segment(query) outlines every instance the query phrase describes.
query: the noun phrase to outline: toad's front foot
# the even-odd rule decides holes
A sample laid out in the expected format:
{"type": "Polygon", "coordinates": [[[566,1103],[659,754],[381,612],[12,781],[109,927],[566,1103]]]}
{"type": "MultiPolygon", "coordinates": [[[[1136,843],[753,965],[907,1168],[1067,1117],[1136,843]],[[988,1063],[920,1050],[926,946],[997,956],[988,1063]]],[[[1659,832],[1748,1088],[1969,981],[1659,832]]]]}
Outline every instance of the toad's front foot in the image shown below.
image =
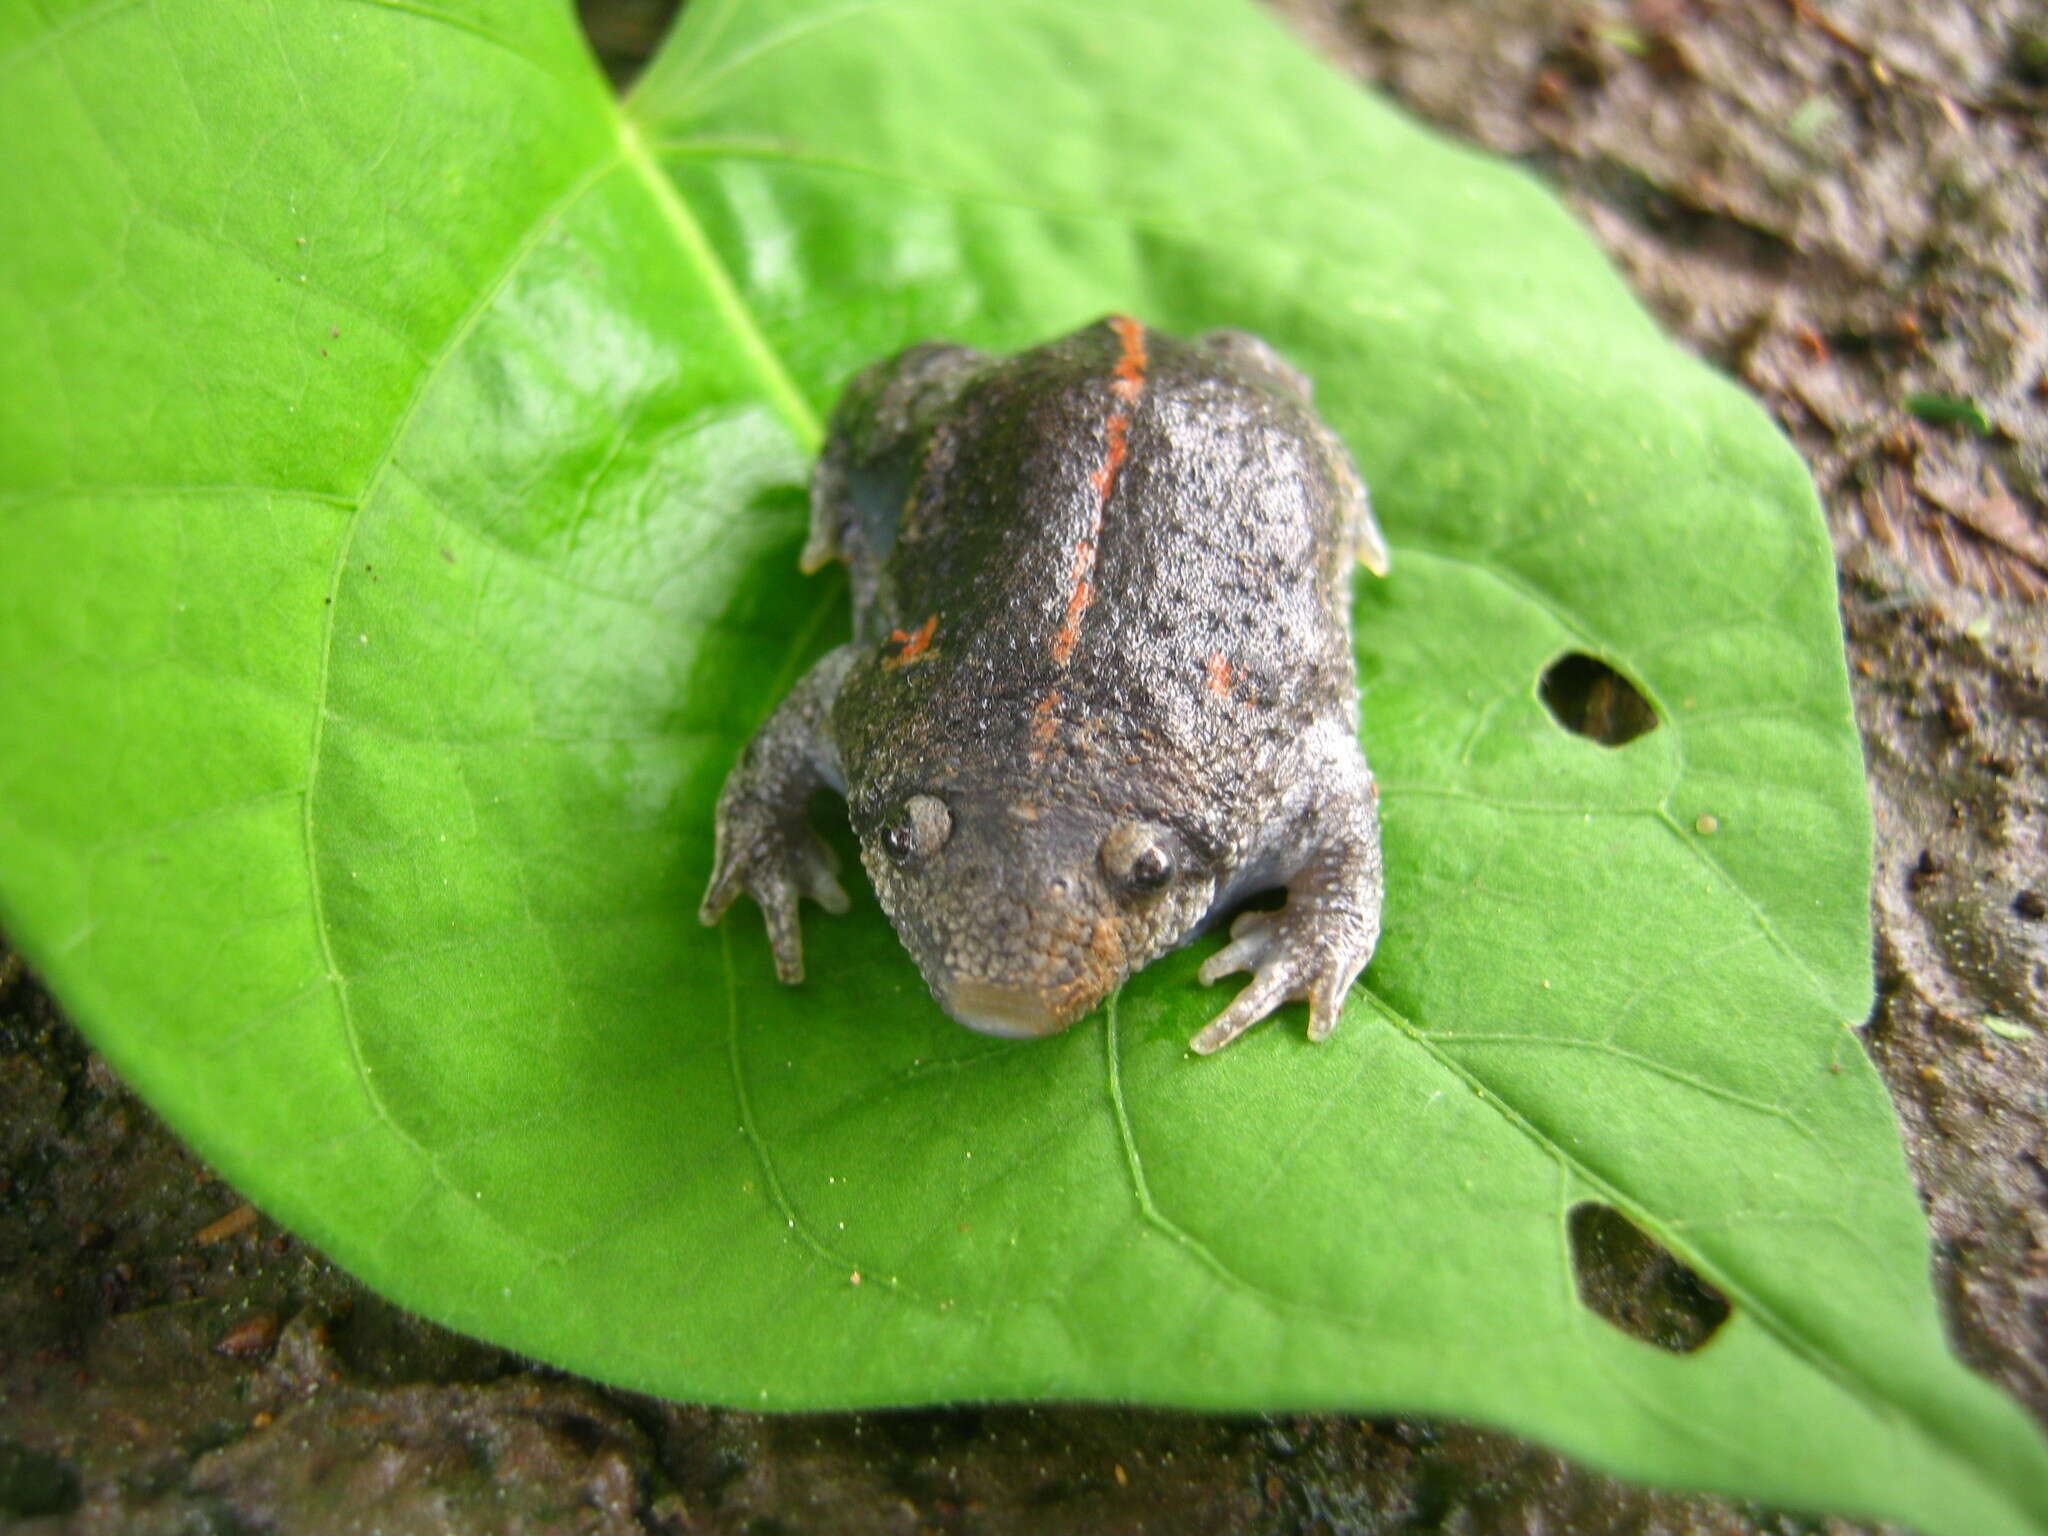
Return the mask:
{"type": "Polygon", "coordinates": [[[1219,1051],[1287,1001],[1305,999],[1309,1005],[1308,1039],[1321,1042],[1334,1030],[1346,993],[1372,956],[1378,934],[1377,883],[1347,890],[1293,888],[1283,910],[1245,912],[1232,924],[1230,941],[1202,965],[1198,974],[1205,986],[1232,972],[1249,971],[1254,978],[1223,1011],[1193,1038],[1190,1049],[1205,1056],[1219,1051]]]}
{"type": "Polygon", "coordinates": [[[715,815],[716,848],[713,874],[698,914],[705,925],[714,925],[742,891],[753,897],[764,914],[779,980],[792,985],[804,977],[797,902],[806,895],[834,914],[847,912],[850,904],[836,877],[837,859],[809,824],[806,807],[815,792],[826,786],[843,791],[836,753],[825,725],[832,699],[854,656],[853,647],[843,646],[821,658],[797,684],[746,747],[720,793],[715,815]]]}
{"type": "Polygon", "coordinates": [[[787,984],[800,983],[804,973],[798,912],[799,897],[808,896],[828,911],[840,915],[849,910],[849,900],[837,877],[837,858],[802,817],[775,816],[765,805],[741,800],[733,804],[720,803],[718,822],[718,844],[714,872],[699,911],[701,922],[714,925],[743,890],[757,902],[766,922],[778,979],[787,984]]]}

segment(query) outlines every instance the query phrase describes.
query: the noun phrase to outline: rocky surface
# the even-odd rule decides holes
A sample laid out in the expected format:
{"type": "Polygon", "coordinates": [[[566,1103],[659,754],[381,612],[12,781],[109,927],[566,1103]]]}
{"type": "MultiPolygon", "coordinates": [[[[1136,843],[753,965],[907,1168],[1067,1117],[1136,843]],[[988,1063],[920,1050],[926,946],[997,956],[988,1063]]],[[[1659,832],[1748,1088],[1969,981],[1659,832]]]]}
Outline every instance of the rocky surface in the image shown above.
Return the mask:
{"type": "MultiPolygon", "coordinates": [[[[1334,58],[1450,131],[1523,161],[1562,190],[1674,332],[1761,395],[1815,468],[1838,545],[1844,618],[1877,815],[1878,1008],[1865,1037],[1895,1099],[1936,1236],[1937,1277],[1959,1350],[2048,1422],[2048,850],[2048,372],[2048,22],[2024,0],[1639,0],[1635,5],[1536,0],[1287,0],[1283,11],[1334,58]]],[[[12,958],[0,959],[0,1528],[28,1533],[470,1533],[1091,1531],[1751,1533],[1857,1529],[1625,1487],[1511,1438],[1459,1426],[1335,1417],[1232,1419],[1096,1408],[768,1417],[668,1405],[578,1382],[398,1313],[240,1203],[122,1088],[12,958]]],[[[660,32],[662,0],[613,0],[588,9],[606,61],[623,74],[660,32]]]]}

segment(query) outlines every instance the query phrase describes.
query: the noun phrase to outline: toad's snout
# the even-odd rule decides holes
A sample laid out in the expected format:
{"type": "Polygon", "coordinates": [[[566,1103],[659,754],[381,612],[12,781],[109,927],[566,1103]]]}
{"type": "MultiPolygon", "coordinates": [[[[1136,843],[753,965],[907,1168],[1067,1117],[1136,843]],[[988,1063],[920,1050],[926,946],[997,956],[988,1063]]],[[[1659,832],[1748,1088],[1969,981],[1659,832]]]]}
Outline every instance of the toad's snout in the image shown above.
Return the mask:
{"type": "MultiPolygon", "coordinates": [[[[958,1022],[979,1033],[1012,1040],[1039,1039],[1060,1033],[1085,1016],[1110,993],[1126,973],[1126,947],[1120,915],[1104,909],[1104,896],[1073,868],[1074,858],[1054,858],[1028,845],[976,863],[950,887],[938,891],[914,890],[904,912],[890,910],[936,1001],[958,1022]],[[1018,881],[1006,871],[1049,864],[1060,872],[1036,882],[1018,881]]],[[[904,889],[891,881],[891,894],[904,889]]]]}
{"type": "Polygon", "coordinates": [[[1054,1009],[1038,992],[979,980],[957,980],[945,989],[941,1001],[947,1012],[962,1024],[979,1033],[1009,1039],[1034,1039],[1057,1033],[1073,1023],[1080,1013],[1072,1009],[1054,1009]]]}

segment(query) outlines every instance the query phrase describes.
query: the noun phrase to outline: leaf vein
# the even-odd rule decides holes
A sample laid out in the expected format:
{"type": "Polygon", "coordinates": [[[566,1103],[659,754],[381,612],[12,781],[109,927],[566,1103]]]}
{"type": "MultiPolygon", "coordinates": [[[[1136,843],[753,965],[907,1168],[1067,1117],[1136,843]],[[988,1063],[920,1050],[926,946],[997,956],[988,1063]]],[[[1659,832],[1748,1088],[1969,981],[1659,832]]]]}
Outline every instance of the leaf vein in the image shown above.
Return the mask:
{"type": "Polygon", "coordinates": [[[1938,1449],[1974,1475],[1979,1471],[1968,1452],[1955,1446],[1945,1425],[1920,1413],[1914,1404],[1893,1398],[1864,1374],[1835,1359],[1800,1326],[1686,1240],[1677,1225],[1662,1218],[1536,1125],[1478,1072],[1438,1045],[1435,1039],[1361,981],[1359,991],[1388,1022],[1469,1087],[1540,1150],[1564,1165],[1588,1188],[1713,1281],[1736,1306],[1746,1311],[1795,1357],[1882,1416],[1897,1415],[1915,1422],[1938,1449]]]}
{"type": "Polygon", "coordinates": [[[320,662],[313,694],[313,723],[303,795],[303,840],[308,871],[309,905],[322,960],[333,987],[353,1071],[370,1109],[445,1182],[431,1154],[413,1133],[399,1121],[370,1077],[346,976],[336,961],[331,926],[325,911],[316,823],[317,788],[322,764],[342,582],[364,516],[398,454],[417,411],[444,366],[462,346],[531,253],[571,207],[607,173],[617,168],[615,162],[601,161],[585,170],[536,220],[517,243],[495,280],[485,288],[454,326],[436,355],[425,365],[378,458],[366,476],[346,526],[341,531],[328,587],[320,662]]]}
{"type": "Polygon", "coordinates": [[[60,25],[42,33],[28,42],[0,57],[0,75],[5,75],[20,65],[68,40],[78,33],[97,25],[124,11],[138,8],[146,0],[108,0],[102,4],[91,7],[77,13],[60,25]]]}
{"type": "Polygon", "coordinates": [[[473,19],[415,0],[342,0],[342,2],[372,9],[380,9],[434,23],[480,40],[550,76],[566,80],[571,78],[559,66],[557,61],[537,56],[509,38],[473,19]]]}
{"type": "Polygon", "coordinates": [[[1280,1312],[1307,1315],[1342,1324],[1356,1324],[1358,1315],[1276,1293],[1240,1274],[1206,1244],[1164,1212],[1152,1194],[1135,1137],[1121,1079],[1120,990],[1109,997],[1103,1034],[1107,1093],[1135,1202],[1145,1223],[1193,1257],[1223,1287],[1257,1299],[1280,1312]]]}

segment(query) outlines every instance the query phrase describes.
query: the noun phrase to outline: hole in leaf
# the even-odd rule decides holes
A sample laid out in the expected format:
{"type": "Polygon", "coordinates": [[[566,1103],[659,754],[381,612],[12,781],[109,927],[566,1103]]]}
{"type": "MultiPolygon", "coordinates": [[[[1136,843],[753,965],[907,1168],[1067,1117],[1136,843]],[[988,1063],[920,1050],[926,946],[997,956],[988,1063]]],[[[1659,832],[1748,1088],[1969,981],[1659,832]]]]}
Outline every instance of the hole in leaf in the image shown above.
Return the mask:
{"type": "Polygon", "coordinates": [[[1584,653],[1573,652],[1560,657],[1545,670],[1540,685],[1540,695],[1547,708],[1565,728],[1609,747],[1617,747],[1655,730],[1659,722],[1654,709],[1633,683],[1605,662],[1584,653]]]}
{"type": "Polygon", "coordinates": [[[1609,1205],[1589,1202],[1573,1207],[1567,1221],[1577,1288],[1581,1301],[1604,1320],[1637,1339],[1676,1354],[1689,1354],[1706,1345],[1732,1311],[1726,1298],[1696,1272],[1609,1205]]]}

